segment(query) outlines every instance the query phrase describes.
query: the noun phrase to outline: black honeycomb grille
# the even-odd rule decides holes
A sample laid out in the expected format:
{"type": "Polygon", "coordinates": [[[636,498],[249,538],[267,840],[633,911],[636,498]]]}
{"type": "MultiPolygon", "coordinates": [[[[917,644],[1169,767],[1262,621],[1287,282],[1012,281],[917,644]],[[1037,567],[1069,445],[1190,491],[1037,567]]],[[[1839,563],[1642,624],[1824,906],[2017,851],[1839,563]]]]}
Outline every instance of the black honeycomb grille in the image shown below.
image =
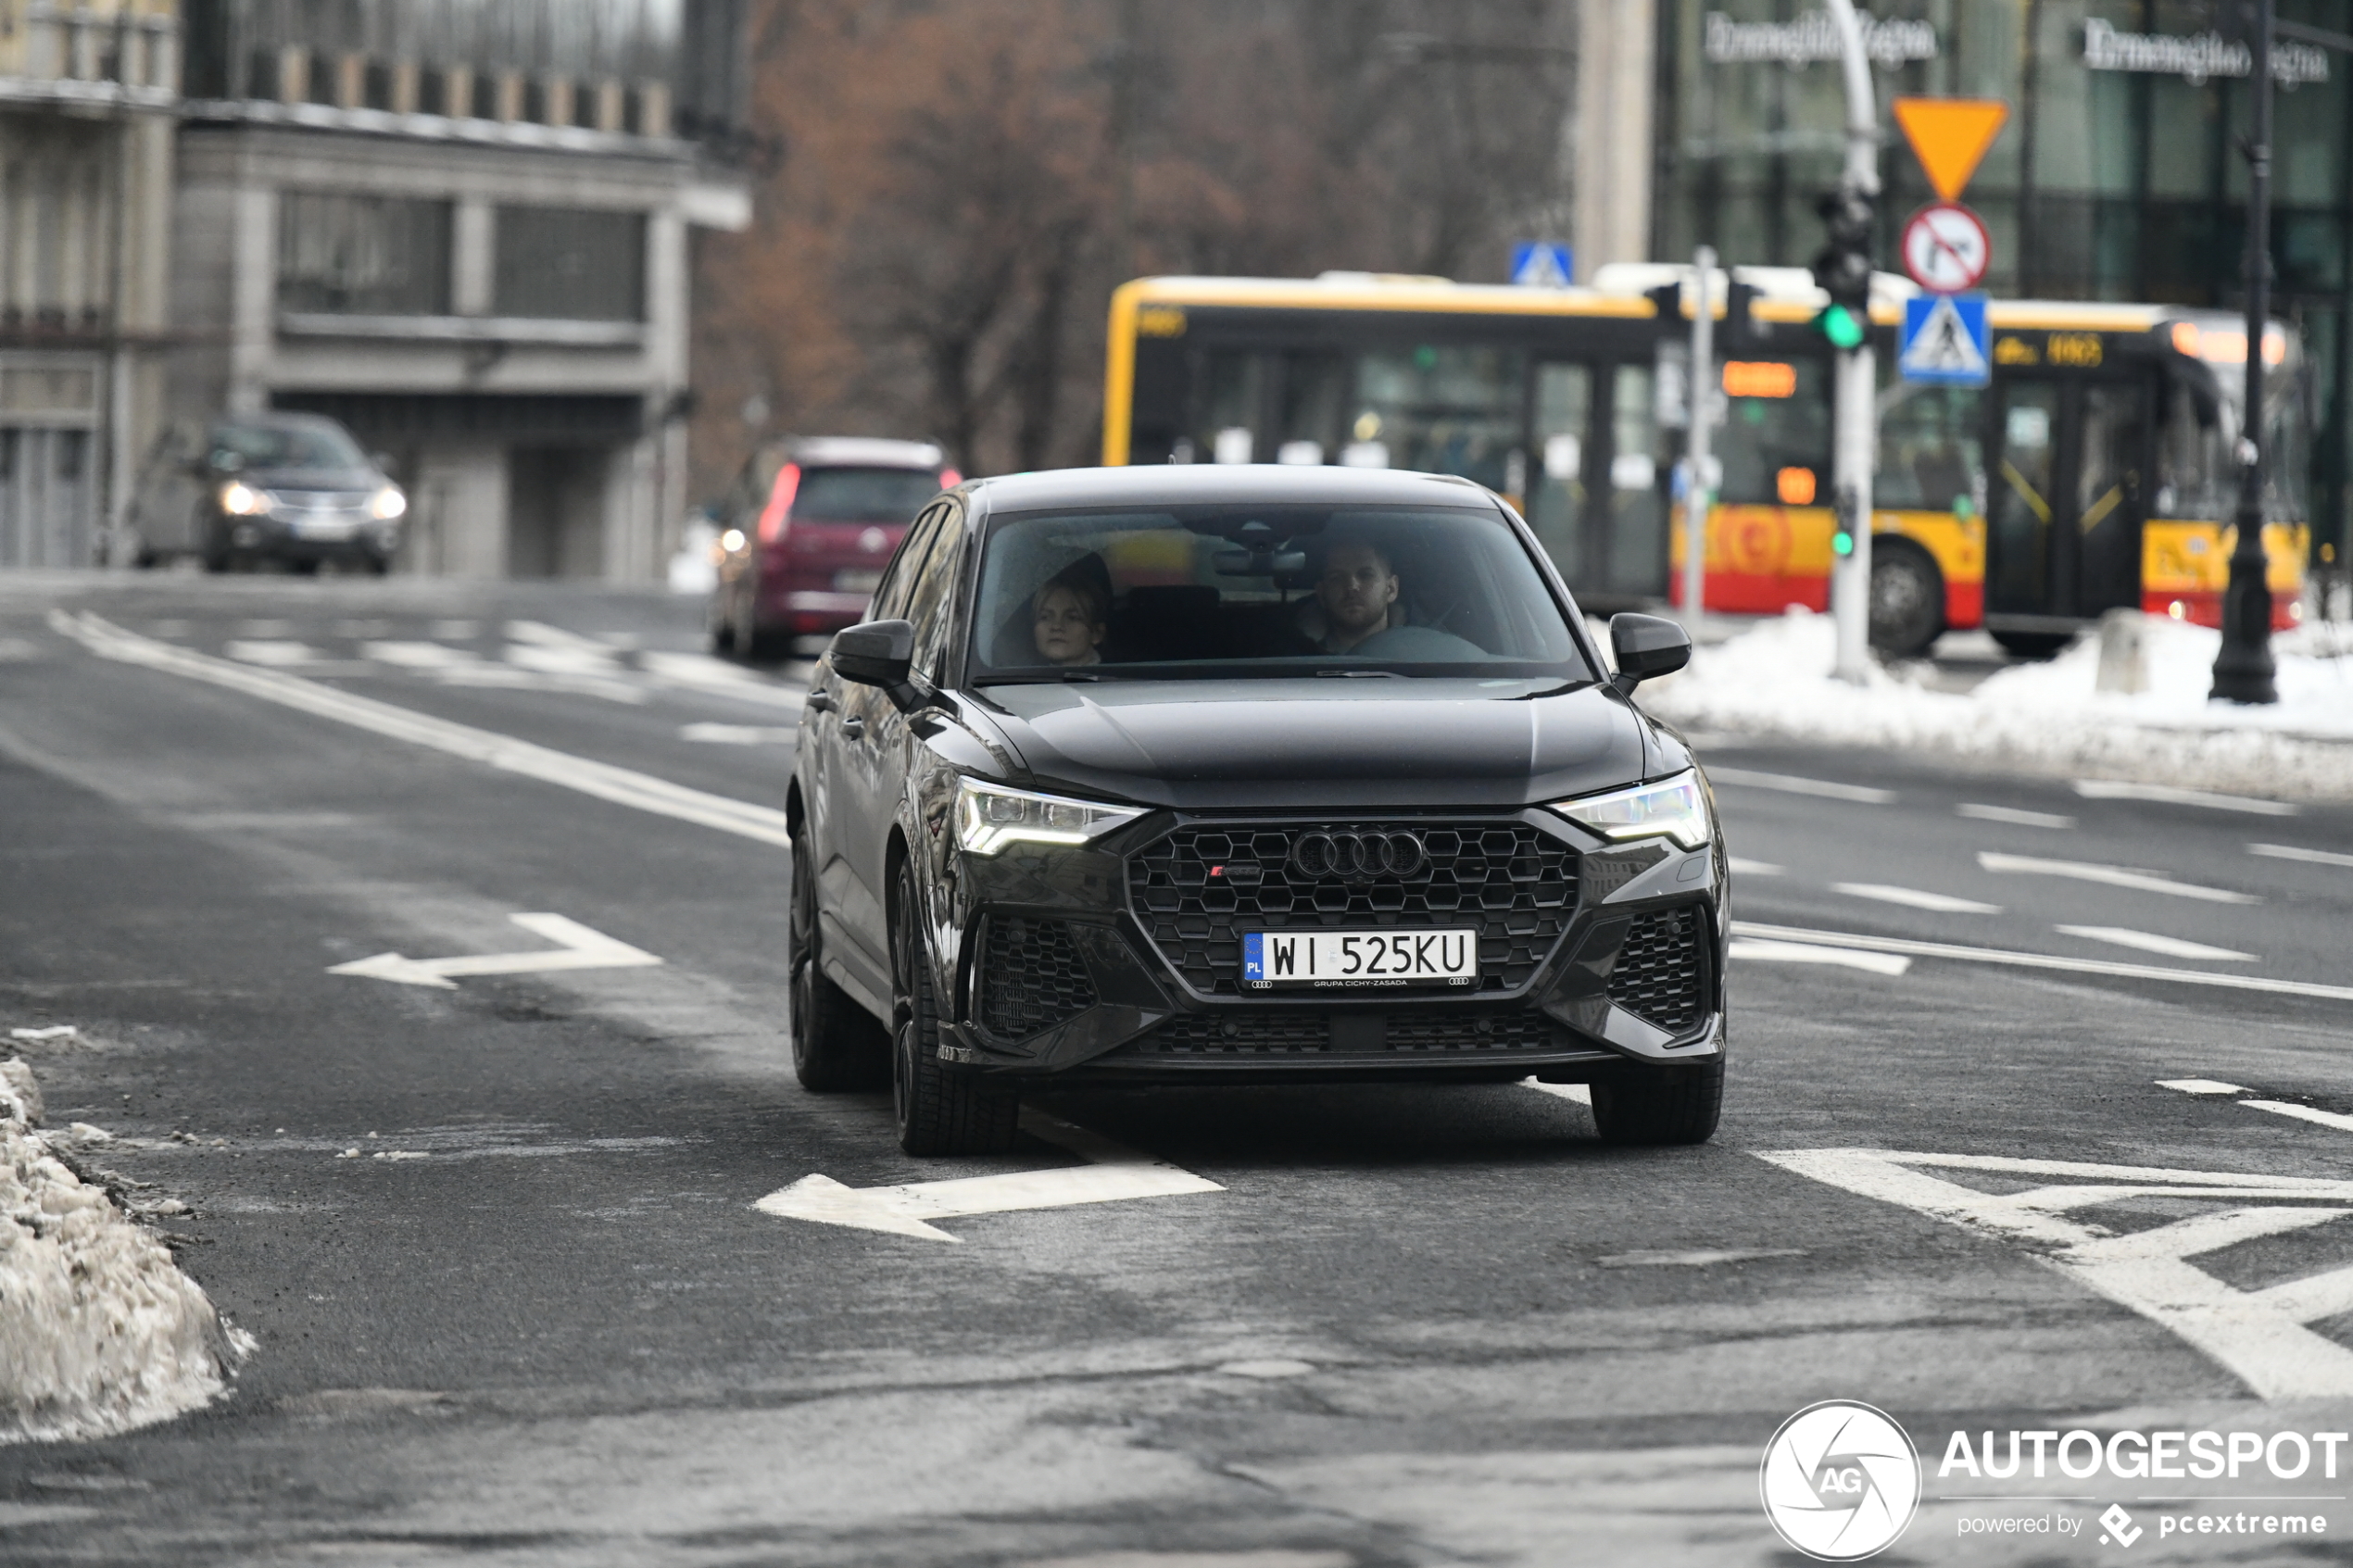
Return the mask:
{"type": "Polygon", "coordinates": [[[1578,894],[1576,852],[1522,822],[1471,823],[1401,821],[1385,822],[1184,825],[1128,859],[1131,909],[1157,947],[1198,994],[1239,995],[1241,932],[1248,929],[1476,924],[1479,933],[1479,992],[1509,991],[1526,984],[1557,943],[1572,917],[1578,894]],[[1291,852],[1298,836],[1316,833],[1416,835],[1424,848],[1423,863],[1409,875],[1381,874],[1356,880],[1311,877],[1293,867],[1291,852]]]}
{"type": "Polygon", "coordinates": [[[1612,972],[1608,990],[1612,1000],[1661,1028],[1678,1034],[1701,1021],[1705,998],[1701,909],[1695,905],[1647,913],[1633,922],[1612,972]]]}
{"type": "Polygon", "coordinates": [[[1390,1015],[1376,1047],[1336,1046],[1327,1013],[1303,1010],[1179,1016],[1115,1052],[1114,1056],[1158,1060],[1378,1059],[1481,1060],[1531,1053],[1552,1053],[1579,1048],[1574,1037],[1549,1018],[1534,1013],[1485,1018],[1390,1015]]]}
{"type": "Polygon", "coordinates": [[[980,1020],[993,1035],[1016,1040],[1055,1025],[1097,1004],[1099,997],[1065,922],[992,915],[988,919],[975,979],[980,991],[980,1020]]]}

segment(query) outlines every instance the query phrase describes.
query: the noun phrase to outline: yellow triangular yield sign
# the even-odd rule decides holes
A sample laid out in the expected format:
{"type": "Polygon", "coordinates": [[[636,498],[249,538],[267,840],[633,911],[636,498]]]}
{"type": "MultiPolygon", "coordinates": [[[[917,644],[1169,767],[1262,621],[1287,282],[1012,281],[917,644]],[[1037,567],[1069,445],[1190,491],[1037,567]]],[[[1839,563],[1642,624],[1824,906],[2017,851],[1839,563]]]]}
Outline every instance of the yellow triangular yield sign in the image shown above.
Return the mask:
{"type": "Polygon", "coordinates": [[[1893,101],[1893,109],[1932,187],[1944,201],[1957,200],[2007,118],[2007,105],[2000,100],[1902,97],[1893,101]]]}

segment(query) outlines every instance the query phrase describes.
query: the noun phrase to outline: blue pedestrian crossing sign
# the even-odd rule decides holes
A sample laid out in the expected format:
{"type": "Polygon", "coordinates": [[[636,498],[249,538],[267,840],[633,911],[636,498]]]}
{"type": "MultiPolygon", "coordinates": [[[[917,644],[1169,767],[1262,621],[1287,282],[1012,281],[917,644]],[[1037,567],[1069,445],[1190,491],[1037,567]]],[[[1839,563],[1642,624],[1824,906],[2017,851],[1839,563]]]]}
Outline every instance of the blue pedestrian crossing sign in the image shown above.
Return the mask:
{"type": "Polygon", "coordinates": [[[1573,257],[1570,245],[1551,242],[1516,242],[1513,250],[1511,282],[1519,286],[1567,288],[1573,283],[1573,257]]]}
{"type": "Polygon", "coordinates": [[[1986,296],[1981,293],[1918,296],[1907,300],[1897,365],[1903,380],[1918,383],[1977,387],[1987,384],[1990,375],[1990,336],[1986,296]]]}

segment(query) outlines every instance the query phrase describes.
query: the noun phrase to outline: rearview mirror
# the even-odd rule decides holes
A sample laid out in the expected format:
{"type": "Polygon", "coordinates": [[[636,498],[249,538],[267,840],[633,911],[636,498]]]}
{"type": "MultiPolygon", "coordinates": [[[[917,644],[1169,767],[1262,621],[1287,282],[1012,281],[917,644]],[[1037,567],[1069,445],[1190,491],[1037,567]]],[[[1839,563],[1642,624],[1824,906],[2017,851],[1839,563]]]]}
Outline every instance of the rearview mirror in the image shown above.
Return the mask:
{"type": "Polygon", "coordinates": [[[914,628],[906,619],[860,622],[835,634],[828,655],[835,672],[849,682],[882,688],[896,705],[905,708],[914,696],[910,683],[914,628]]]}
{"type": "Polygon", "coordinates": [[[1685,668],[1692,653],[1689,633],[1679,623],[1663,618],[1626,612],[1613,617],[1609,624],[1612,647],[1618,672],[1611,684],[1622,693],[1629,694],[1640,682],[1685,668]]]}

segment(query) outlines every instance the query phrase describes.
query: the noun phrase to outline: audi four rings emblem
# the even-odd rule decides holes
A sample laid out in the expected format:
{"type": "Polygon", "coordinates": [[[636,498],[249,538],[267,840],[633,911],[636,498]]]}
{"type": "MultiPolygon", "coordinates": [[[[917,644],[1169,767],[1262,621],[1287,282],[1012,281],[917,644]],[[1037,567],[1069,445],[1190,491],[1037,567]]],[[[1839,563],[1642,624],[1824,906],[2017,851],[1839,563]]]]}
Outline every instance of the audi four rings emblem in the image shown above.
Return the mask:
{"type": "Polygon", "coordinates": [[[1427,862],[1427,851],[1419,836],[1410,833],[1334,833],[1316,831],[1300,835],[1293,845],[1290,859],[1294,869],[1310,877],[1354,880],[1380,876],[1410,876],[1423,870],[1427,862]]]}

